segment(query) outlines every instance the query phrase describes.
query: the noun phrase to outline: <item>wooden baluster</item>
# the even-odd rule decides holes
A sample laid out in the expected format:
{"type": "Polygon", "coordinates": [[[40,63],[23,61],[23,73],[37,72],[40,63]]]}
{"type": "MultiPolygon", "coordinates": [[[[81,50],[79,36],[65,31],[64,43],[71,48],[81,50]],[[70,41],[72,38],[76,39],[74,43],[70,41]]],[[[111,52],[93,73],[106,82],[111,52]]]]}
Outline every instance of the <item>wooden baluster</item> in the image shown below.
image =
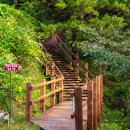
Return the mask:
{"type": "Polygon", "coordinates": [[[86,80],[85,78],[86,82],[88,78],[88,63],[86,63],[84,67],[85,67],[84,74],[86,76],[86,80]]]}
{"type": "Polygon", "coordinates": [[[32,118],[32,104],[30,104],[30,102],[32,99],[32,86],[31,85],[33,84],[29,83],[26,83],[26,121],[29,122],[32,118]]]}
{"type": "Polygon", "coordinates": [[[80,79],[80,75],[79,71],[80,73],[79,68],[80,67],[79,64],[79,55],[80,54],[76,53],[76,57],[78,60],[74,60],[76,61],[76,70],[78,78],[79,79],[80,79]]]}
{"type": "MultiPolygon", "coordinates": [[[[51,106],[54,106],[55,104],[55,95],[57,94],[53,94],[51,97],[51,106]]],[[[55,89],[55,83],[51,83],[51,91],[54,91],[55,89]]],[[[56,78],[52,77],[51,80],[54,80],[56,78]]]]}
{"type": "Polygon", "coordinates": [[[93,82],[91,82],[93,81],[89,82],[87,88],[88,86],[88,100],[87,107],[88,105],[87,111],[88,109],[87,116],[87,125],[89,130],[93,130],[93,82]]]}
{"type": "Polygon", "coordinates": [[[82,102],[82,88],[78,87],[76,88],[75,89],[75,116],[76,130],[82,130],[83,128],[83,115],[82,102]]]}
{"type": "Polygon", "coordinates": [[[97,130],[97,87],[96,78],[94,78],[93,81],[93,88],[94,86],[93,93],[93,126],[94,130],[97,130]]]}
{"type": "Polygon", "coordinates": [[[104,76],[100,75],[100,89],[101,93],[100,91],[101,95],[100,99],[101,97],[101,109],[100,113],[102,114],[103,104],[103,77],[104,76]]]}
{"type": "MultiPolygon", "coordinates": [[[[62,102],[63,100],[63,92],[64,88],[63,90],[59,92],[59,102],[62,102]]],[[[59,87],[64,87],[63,82],[63,81],[62,79],[59,83],[59,87]]]]}
{"type": "Polygon", "coordinates": [[[48,76],[48,67],[46,62],[45,71],[45,76],[48,76]]]}
{"type": "Polygon", "coordinates": [[[55,75],[55,64],[52,60],[52,77],[56,76],[55,75]]]}
{"type": "Polygon", "coordinates": [[[72,51],[72,47],[70,47],[70,49],[68,50],[70,50],[69,54],[70,58],[71,58],[69,63],[71,67],[73,65],[73,61],[72,63],[73,58],[71,53],[72,51]],[[72,60],[71,61],[71,59],[72,59],[72,60]]]}
{"type": "MultiPolygon", "coordinates": [[[[44,99],[40,101],[40,108],[42,114],[45,110],[45,99],[44,99]]],[[[40,96],[45,95],[45,86],[44,85],[40,87],[40,96]]],[[[41,80],[41,83],[45,83],[45,80],[41,80]]]]}
{"type": "Polygon", "coordinates": [[[98,119],[97,117],[98,123],[100,122],[100,117],[99,119],[100,115],[100,78],[101,77],[97,76],[96,77],[97,82],[96,80],[97,84],[97,115],[98,119]]]}

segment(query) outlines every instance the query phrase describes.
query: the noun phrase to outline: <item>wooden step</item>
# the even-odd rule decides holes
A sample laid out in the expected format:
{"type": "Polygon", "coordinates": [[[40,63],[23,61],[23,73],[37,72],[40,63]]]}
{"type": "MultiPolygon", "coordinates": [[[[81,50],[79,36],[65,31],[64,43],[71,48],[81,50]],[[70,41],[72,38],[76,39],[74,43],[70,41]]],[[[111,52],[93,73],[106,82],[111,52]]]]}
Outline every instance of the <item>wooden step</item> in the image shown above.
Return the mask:
{"type": "Polygon", "coordinates": [[[79,83],[81,81],[76,78],[70,79],[72,78],[66,77],[64,79],[64,83],[67,82],[71,82],[72,81],[76,83],[79,83]]]}
{"type": "MultiPolygon", "coordinates": [[[[51,45],[47,46],[46,44],[46,47],[48,51],[52,56],[52,58],[55,63],[63,75],[64,77],[64,82],[63,80],[64,88],[64,92],[63,96],[65,101],[69,101],[73,99],[70,96],[70,94],[74,92],[74,88],[78,86],[82,87],[86,84],[82,82],[81,82],[77,73],[75,69],[76,68],[74,68],[67,63],[66,62],[65,58],[62,56],[60,52],[57,51],[59,50],[55,49],[57,48],[51,45]]],[[[84,90],[83,93],[82,97],[83,97],[84,100],[87,94],[87,90],[84,90]]],[[[52,71],[50,67],[49,70],[51,75],[51,71],[52,71]]],[[[57,84],[57,87],[59,87],[59,84],[57,84]]],[[[57,73],[59,72],[57,71],[56,71],[57,73]]]]}
{"type": "Polygon", "coordinates": [[[76,83],[72,83],[68,84],[69,83],[64,83],[64,86],[67,87],[74,87],[79,86],[80,87],[84,87],[85,85],[80,84],[76,83]]]}
{"type": "Polygon", "coordinates": [[[64,74],[76,74],[78,73],[68,70],[61,70],[60,68],[60,71],[64,74]]]}

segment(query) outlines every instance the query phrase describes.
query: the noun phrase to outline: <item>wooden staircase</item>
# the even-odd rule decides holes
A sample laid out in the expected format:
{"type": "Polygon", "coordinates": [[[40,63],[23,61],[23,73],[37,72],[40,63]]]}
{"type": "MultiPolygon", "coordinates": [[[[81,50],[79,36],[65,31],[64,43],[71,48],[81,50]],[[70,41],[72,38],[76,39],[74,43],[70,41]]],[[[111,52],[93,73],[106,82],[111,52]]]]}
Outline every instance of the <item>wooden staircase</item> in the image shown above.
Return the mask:
{"type": "Polygon", "coordinates": [[[88,130],[97,130],[97,126],[99,126],[100,118],[102,112],[103,98],[103,79],[102,75],[98,75],[95,77],[88,69],[88,64],[83,65],[80,61],[78,55],[73,53],[57,35],[56,37],[58,40],[56,45],[52,42],[47,42],[47,44],[41,45],[42,49],[46,53],[46,57],[48,62],[43,62],[43,67],[45,68],[45,72],[46,76],[50,76],[48,80],[42,80],[40,84],[26,83],[26,118],[27,122],[32,122],[36,124],[40,127],[40,130],[83,130],[81,129],[88,130]],[[32,112],[33,104],[39,102],[40,102],[40,109],[42,114],[35,118],[32,117],[33,113],[32,112]],[[40,96],[36,98],[32,98],[33,90],[37,90],[36,89],[40,90],[40,96]],[[49,99],[51,108],[46,111],[46,103],[49,99]],[[80,76],[86,80],[83,83],[80,79],[79,76],[80,76]],[[51,92],[45,93],[49,86],[51,92]]]}
{"type": "MultiPolygon", "coordinates": [[[[73,93],[74,93],[74,88],[78,86],[82,87],[85,86],[86,83],[81,82],[81,81],[75,69],[68,63],[67,62],[64,56],[64,54],[63,54],[57,49],[55,45],[51,44],[46,44],[45,47],[48,53],[51,54],[52,57],[51,57],[55,63],[56,65],[59,69],[63,75],[64,77],[64,90],[63,99],[66,101],[72,100],[73,99],[69,96],[73,93]]],[[[83,93],[82,97],[84,98],[82,99],[85,99],[87,92],[87,90],[84,90],[83,93]]],[[[51,69],[50,70],[51,72],[51,69]]]]}

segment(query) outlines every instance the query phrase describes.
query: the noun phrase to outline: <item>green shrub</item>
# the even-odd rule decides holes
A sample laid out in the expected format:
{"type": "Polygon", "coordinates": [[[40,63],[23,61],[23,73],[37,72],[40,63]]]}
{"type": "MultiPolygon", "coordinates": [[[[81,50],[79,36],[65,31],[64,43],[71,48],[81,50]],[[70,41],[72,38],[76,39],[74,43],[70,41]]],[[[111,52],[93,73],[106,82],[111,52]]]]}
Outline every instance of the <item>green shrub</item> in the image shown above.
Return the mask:
{"type": "MultiPolygon", "coordinates": [[[[1,54],[0,61],[0,87],[5,86],[3,87],[9,89],[10,84],[9,83],[9,72],[5,72],[3,69],[4,64],[19,64],[19,71],[17,72],[13,72],[12,77],[13,75],[13,84],[12,82],[13,90],[13,98],[16,100],[25,96],[25,84],[27,81],[31,81],[35,82],[39,81],[43,77],[43,73],[42,73],[40,64],[43,62],[43,57],[44,55],[39,46],[37,41],[37,37],[35,31],[36,29],[37,31],[38,22],[30,16],[23,12],[24,11],[19,11],[10,7],[9,6],[0,4],[0,26],[1,24],[0,28],[0,50],[1,54]]],[[[10,93],[4,94],[4,92],[1,96],[3,100],[2,103],[4,102],[4,99],[8,99],[10,93]]],[[[5,93],[7,92],[9,91],[5,91],[5,93]]]]}

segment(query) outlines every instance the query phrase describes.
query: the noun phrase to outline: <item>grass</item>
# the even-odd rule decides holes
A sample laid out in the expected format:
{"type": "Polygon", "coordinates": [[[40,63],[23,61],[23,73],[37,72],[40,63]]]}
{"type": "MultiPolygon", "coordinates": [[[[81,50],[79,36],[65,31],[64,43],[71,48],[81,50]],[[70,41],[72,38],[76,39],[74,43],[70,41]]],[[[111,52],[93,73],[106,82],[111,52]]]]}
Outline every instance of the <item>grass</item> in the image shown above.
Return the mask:
{"type": "MultiPolygon", "coordinates": [[[[13,116],[11,120],[10,118],[10,127],[8,127],[8,122],[6,121],[1,121],[0,124],[0,130],[39,130],[39,127],[34,124],[30,123],[26,123],[25,112],[25,104],[22,100],[18,103],[19,102],[13,102],[13,116]]],[[[38,112],[36,112],[36,115],[38,115],[38,112]]]]}
{"type": "MultiPolygon", "coordinates": [[[[10,121],[10,127],[8,127],[8,122],[6,121],[0,122],[0,130],[39,130],[39,126],[36,125],[31,123],[26,123],[25,110],[26,112],[25,105],[25,97],[22,99],[17,100],[19,101],[13,101],[13,116],[11,120],[10,121]]],[[[33,117],[36,117],[41,114],[40,109],[40,104],[39,102],[32,105],[33,109],[32,108],[33,117]]],[[[33,99],[34,99],[40,96],[40,92],[39,90],[35,90],[33,93],[33,99]]],[[[50,97],[46,99],[46,109],[47,111],[50,107],[50,97]]],[[[46,86],[46,93],[49,93],[50,91],[50,86],[46,86]]]]}
{"type": "Polygon", "coordinates": [[[4,126],[4,127],[1,126],[0,130],[37,130],[40,128],[38,126],[30,124],[25,124],[24,122],[21,122],[17,123],[13,123],[9,126],[11,127],[4,126]]]}
{"type": "Polygon", "coordinates": [[[9,128],[8,125],[7,121],[3,122],[4,123],[0,125],[0,130],[37,130],[40,128],[34,124],[30,123],[26,123],[25,120],[25,115],[23,115],[23,112],[22,114],[17,116],[16,115],[10,120],[10,124],[9,128]]]}

